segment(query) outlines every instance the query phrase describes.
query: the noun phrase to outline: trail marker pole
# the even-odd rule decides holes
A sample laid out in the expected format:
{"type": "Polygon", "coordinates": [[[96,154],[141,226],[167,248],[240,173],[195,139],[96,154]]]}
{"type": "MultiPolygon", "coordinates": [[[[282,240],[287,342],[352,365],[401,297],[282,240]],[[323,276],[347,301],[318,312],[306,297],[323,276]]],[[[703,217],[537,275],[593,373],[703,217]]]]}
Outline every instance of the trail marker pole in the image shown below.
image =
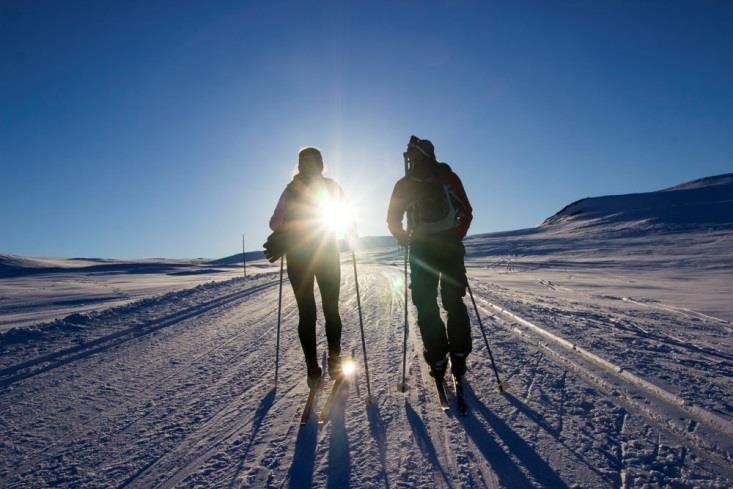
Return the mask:
{"type": "Polygon", "coordinates": [[[243,273],[245,279],[247,277],[246,270],[246,266],[245,247],[245,237],[243,233],[242,235],[242,247],[243,253],[242,252],[243,269],[243,273]]]}

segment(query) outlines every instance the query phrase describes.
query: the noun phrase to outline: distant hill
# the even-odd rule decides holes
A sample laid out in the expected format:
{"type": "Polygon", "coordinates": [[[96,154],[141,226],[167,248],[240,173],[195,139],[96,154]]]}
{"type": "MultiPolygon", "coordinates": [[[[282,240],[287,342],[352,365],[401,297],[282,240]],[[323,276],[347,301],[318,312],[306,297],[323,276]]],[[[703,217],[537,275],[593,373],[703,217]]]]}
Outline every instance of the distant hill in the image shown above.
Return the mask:
{"type": "Polygon", "coordinates": [[[544,221],[540,227],[563,225],[567,226],[586,227],[603,225],[618,227],[637,227],[645,225],[674,229],[679,227],[729,225],[733,224],[733,173],[699,179],[654,192],[585,198],[572,203],[544,221]]]}
{"type": "MultiPolygon", "coordinates": [[[[213,266],[242,266],[242,253],[238,253],[230,256],[208,261],[207,264],[213,266]]],[[[246,253],[246,261],[249,262],[264,259],[263,251],[251,251],[246,253]]]]}
{"type": "Polygon", "coordinates": [[[122,260],[91,258],[61,258],[27,257],[0,253],[0,277],[9,277],[45,273],[82,272],[96,272],[130,274],[163,273],[175,273],[195,268],[199,269],[203,263],[199,260],[183,260],[158,258],[135,260],[122,260]]]}

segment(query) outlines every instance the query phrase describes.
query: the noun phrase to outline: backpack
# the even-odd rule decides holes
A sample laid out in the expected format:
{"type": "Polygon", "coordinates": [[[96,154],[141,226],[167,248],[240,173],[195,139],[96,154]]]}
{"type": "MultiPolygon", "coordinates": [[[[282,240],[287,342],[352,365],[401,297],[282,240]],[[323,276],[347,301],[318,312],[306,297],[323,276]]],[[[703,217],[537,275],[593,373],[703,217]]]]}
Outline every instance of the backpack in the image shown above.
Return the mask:
{"type": "MultiPolygon", "coordinates": [[[[419,234],[432,234],[456,228],[461,207],[449,186],[439,176],[433,176],[426,179],[421,179],[408,174],[408,179],[410,183],[410,202],[407,207],[408,223],[408,229],[419,234]]],[[[449,165],[441,164],[442,170],[450,171],[449,165]]]]}

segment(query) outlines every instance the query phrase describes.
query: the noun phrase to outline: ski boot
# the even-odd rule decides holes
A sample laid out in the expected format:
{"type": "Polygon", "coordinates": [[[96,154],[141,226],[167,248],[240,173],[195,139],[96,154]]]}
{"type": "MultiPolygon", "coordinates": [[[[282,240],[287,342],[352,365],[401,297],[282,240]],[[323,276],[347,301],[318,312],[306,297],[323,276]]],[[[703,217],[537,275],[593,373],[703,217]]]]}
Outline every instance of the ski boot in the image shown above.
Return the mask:
{"type": "Polygon", "coordinates": [[[316,388],[319,384],[322,376],[322,369],[318,364],[317,360],[312,361],[307,361],[307,380],[309,388],[312,389],[316,388]]]}
{"type": "Polygon", "coordinates": [[[331,352],[329,355],[327,363],[328,363],[328,372],[331,379],[335,380],[342,376],[341,359],[340,354],[331,352]]]}
{"type": "Polygon", "coordinates": [[[466,362],[467,354],[465,353],[450,353],[451,371],[454,377],[461,378],[464,376],[467,370],[466,362]]]}
{"type": "Polygon", "coordinates": [[[428,361],[427,351],[422,353],[430,368],[430,374],[434,379],[435,384],[441,409],[446,412],[449,408],[445,387],[444,378],[447,368],[447,360],[445,356],[438,360],[432,362],[428,361]]]}
{"type": "MultiPolygon", "coordinates": [[[[443,381],[447,368],[447,360],[445,357],[433,362],[428,361],[428,365],[430,366],[430,375],[438,381],[443,381]]],[[[424,358],[425,356],[427,362],[427,355],[428,354],[424,353],[424,358]]]]}

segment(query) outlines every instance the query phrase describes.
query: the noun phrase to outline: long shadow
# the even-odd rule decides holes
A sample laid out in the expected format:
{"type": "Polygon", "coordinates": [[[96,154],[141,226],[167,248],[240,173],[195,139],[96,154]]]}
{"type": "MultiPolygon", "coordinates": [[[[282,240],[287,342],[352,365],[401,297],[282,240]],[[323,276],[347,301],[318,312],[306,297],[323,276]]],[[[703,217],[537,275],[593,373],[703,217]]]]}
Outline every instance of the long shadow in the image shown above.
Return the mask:
{"type": "Polygon", "coordinates": [[[370,433],[375,440],[378,448],[381,467],[381,474],[384,485],[385,488],[389,489],[389,482],[386,469],[386,429],[380,415],[379,409],[376,403],[369,403],[366,408],[370,429],[370,433]]]}
{"type": "MultiPolygon", "coordinates": [[[[478,399],[468,383],[465,383],[465,391],[467,399],[474,412],[478,412],[488,422],[491,427],[502,439],[512,454],[519,460],[530,473],[536,481],[540,483],[543,487],[562,488],[568,487],[551,466],[524,440],[503,421],[499,418],[478,399]]],[[[508,486],[515,487],[525,487],[532,484],[527,481],[525,485],[520,486],[513,483],[508,486]]],[[[468,432],[470,436],[475,437],[468,432]]]]}
{"type": "Polygon", "coordinates": [[[545,420],[543,416],[532,409],[507,391],[504,395],[511,405],[517,409],[521,413],[534,422],[554,438],[556,442],[560,444],[575,456],[590,470],[600,477],[612,483],[616,482],[614,478],[609,478],[608,474],[604,474],[595,467],[583,456],[571,448],[560,438],[560,434],[557,429],[553,427],[545,420]]]}
{"type": "Polygon", "coordinates": [[[315,453],[317,444],[318,424],[317,419],[312,415],[307,424],[300,427],[298,434],[292,463],[288,472],[289,488],[295,489],[308,488],[312,486],[313,473],[315,464],[315,453]]]}
{"type": "Polygon", "coordinates": [[[444,481],[448,487],[452,487],[452,484],[440,463],[438,456],[427,429],[419,415],[415,412],[408,400],[405,401],[406,413],[413,435],[423,455],[432,465],[438,469],[444,481]]]}
{"type": "Polygon", "coordinates": [[[255,438],[266,416],[274,402],[277,388],[273,387],[262,400],[258,406],[254,414],[252,424],[249,440],[244,450],[241,455],[234,477],[228,487],[233,487],[236,481],[237,476],[241,471],[243,469],[246,458],[253,444],[255,438]]]}
{"type": "Polygon", "coordinates": [[[327,481],[327,488],[340,489],[350,487],[351,460],[349,451],[350,447],[345,425],[345,411],[346,401],[351,387],[347,382],[341,385],[341,391],[337,393],[337,400],[331,411],[330,418],[331,430],[329,443],[327,481]]]}
{"type": "Polygon", "coordinates": [[[558,439],[559,433],[557,429],[548,423],[548,421],[540,414],[535,411],[518,399],[512,394],[508,392],[504,392],[504,396],[513,407],[537,424],[544,430],[555,438],[558,439]]]}
{"type": "Polygon", "coordinates": [[[490,465],[504,487],[515,488],[533,487],[533,483],[525,475],[516,465],[502,448],[493,438],[494,435],[486,431],[486,430],[477,419],[469,415],[466,417],[457,417],[463,425],[466,432],[476,446],[480,451],[484,458],[490,465]]]}

